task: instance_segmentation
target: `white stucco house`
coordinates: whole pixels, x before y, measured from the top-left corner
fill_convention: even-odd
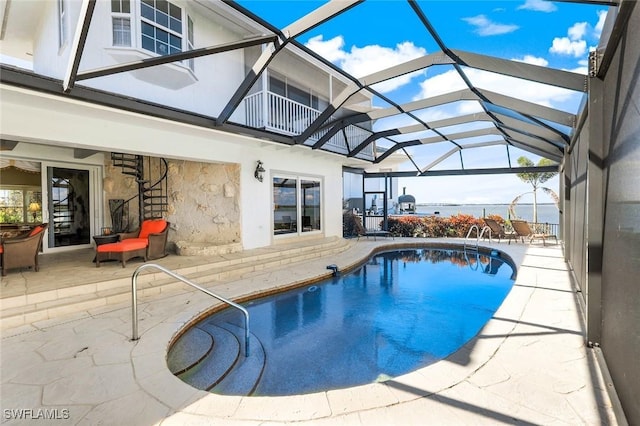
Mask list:
[[[323,133],[316,134],[297,146],[285,146],[277,138],[301,134],[350,83],[344,76],[290,44],[258,75],[255,70],[271,40],[263,38],[264,27],[221,2],[208,0],[130,0],[86,2],[78,0],[60,0],[43,2],[13,2],[3,10],[4,36],[0,42],[4,78],[1,86],[2,190],[20,190],[23,197],[12,206],[21,218],[7,221],[20,225],[41,221],[52,223],[43,248],[45,253],[91,246],[91,237],[105,228],[136,227],[139,209],[137,181],[125,171],[123,158],[144,160],[146,186],[161,180],[160,213],[172,223],[168,241],[182,245],[217,246],[224,250],[252,249],[298,238],[341,236],[343,199],[342,166],[365,167],[372,157],[374,144],[349,157],[342,155],[350,151],[341,135],[329,139],[320,150],[311,148]],[[217,52],[195,58],[102,75],[104,70],[200,49]],[[332,114],[337,116],[371,108],[371,97],[359,92]],[[115,218],[112,203],[130,201],[123,218]],[[367,128],[350,126],[346,129],[355,140],[366,137]],[[82,29],[89,2],[91,23]],[[210,117],[229,117],[222,126]],[[75,64],[77,80],[68,83]]]

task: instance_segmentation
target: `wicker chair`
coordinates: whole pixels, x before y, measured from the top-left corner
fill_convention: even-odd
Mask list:
[[[96,267],[99,267],[101,261],[110,260],[118,260],[122,263],[122,267],[126,267],[126,261],[135,257],[143,257],[144,261],[161,258],[166,256],[166,246],[169,227],[170,223],[162,219],[144,220],[141,227],[138,231],[127,233],[120,233],[120,242],[105,244],[96,247]]]
[[[35,227],[25,235],[20,236],[4,240],[0,246],[0,263],[2,267],[2,276],[6,276],[7,270],[11,269],[27,267],[33,267],[36,272],[39,271],[38,258],[42,243],[44,233],[48,226],[48,223],[44,223]]]
[[[534,239],[541,239],[544,247],[546,244],[546,240],[550,238],[554,239],[557,245],[557,235],[534,232],[526,221],[520,220],[511,220],[511,223],[517,235],[524,241],[524,237],[528,239],[530,244]]]
[[[518,240],[518,235],[514,232],[510,232],[506,231],[502,225],[498,222],[496,220],[487,218],[483,218],[483,220],[487,226],[491,229],[491,238],[497,238],[499,242],[502,238],[508,240],[508,244],[513,239]]]

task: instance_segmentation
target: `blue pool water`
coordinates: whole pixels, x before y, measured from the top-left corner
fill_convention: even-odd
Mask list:
[[[514,268],[497,255],[493,257],[451,249],[407,249],[377,254],[356,270],[321,283],[245,303],[251,317],[251,330],[264,349],[263,371],[254,389],[253,395],[292,395],[355,386],[400,375],[431,364],[450,355],[475,336],[498,308],[513,285]],[[210,323],[243,325],[242,318],[237,311],[225,310],[206,319]]]

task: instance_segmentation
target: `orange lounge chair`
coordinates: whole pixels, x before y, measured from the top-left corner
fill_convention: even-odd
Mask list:
[[[144,220],[139,231],[120,234],[120,241],[113,243],[104,244],[96,247],[96,267],[100,267],[100,262],[107,260],[120,260],[124,269],[127,260],[137,257],[142,257],[145,261],[160,258],[166,256],[166,246],[168,231],[170,223],[162,219]]]

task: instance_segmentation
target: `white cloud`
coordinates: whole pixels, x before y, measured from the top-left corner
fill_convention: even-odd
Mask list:
[[[542,84],[475,69],[465,68],[465,73],[475,87],[491,91],[545,106],[556,108],[573,100],[574,97],[579,96],[576,92],[561,88]],[[466,87],[454,69],[444,73],[424,80],[420,85],[421,91],[415,98],[416,100],[435,96],[445,93],[449,93]]]
[[[519,29],[519,26],[511,24],[502,24],[496,23],[490,20],[484,15],[478,15],[473,17],[463,18],[464,21],[475,27],[475,33],[481,36],[488,36],[505,34],[513,32]]]
[[[588,74],[588,65],[582,65],[581,63],[581,66],[568,70],[568,71],[579,74],[586,75]]]
[[[575,23],[573,26],[568,29],[568,33],[569,37],[572,41],[578,41],[580,40],[585,36],[587,28],[587,22],[578,22],[580,23]]]
[[[591,46],[587,47],[587,43],[586,39],[599,39],[603,27],[607,12],[603,10],[597,12],[598,16],[598,21],[593,28],[588,22],[578,22],[573,24],[567,31],[567,37],[555,37],[552,42],[552,46],[549,48],[549,52],[555,54],[571,56],[578,58],[584,56],[587,52],[596,49]]]
[[[585,40],[580,40],[574,41],[566,37],[557,37],[553,39],[552,45],[549,49],[549,52],[562,55],[571,55],[577,58],[582,56],[586,53],[587,49],[587,45]]]
[[[424,48],[416,46],[411,42],[399,43],[393,48],[376,45],[361,47],[353,46],[349,52],[344,49],[344,40],[341,35],[325,41],[320,35],[310,39],[307,44],[309,48],[336,64],[344,70],[356,77],[362,77],[425,55],[427,53]],[[409,83],[411,79],[419,75],[424,75],[424,70],[401,76],[375,85],[375,89],[383,93],[389,92]]]
[[[547,13],[556,11],[557,7],[550,1],[544,0],[526,0],[524,4],[518,7],[518,9],[530,10],[535,11],[543,12]]]
[[[451,70],[427,79],[420,83],[420,93],[414,97],[414,100],[418,100],[432,97],[443,94],[452,92],[463,89],[467,87],[464,81],[459,76],[455,70]]]
[[[548,66],[548,62],[545,58],[537,57],[536,57],[532,55],[525,55],[524,57],[520,58],[515,58],[513,59],[514,61],[526,63],[545,67]]]
[[[603,29],[607,14],[607,10],[601,10],[597,12],[598,16],[598,21],[594,29],[595,33],[595,35],[599,38]]]
[[[346,53],[343,49],[344,45],[344,40],[342,36],[337,36],[329,40],[323,40],[323,35],[319,35],[309,39],[306,46],[328,60],[334,63],[345,59]]]

